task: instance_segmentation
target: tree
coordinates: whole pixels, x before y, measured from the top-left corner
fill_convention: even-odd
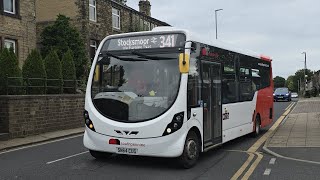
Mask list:
[[[273,79],[274,81],[274,86],[275,88],[284,87],[285,85],[285,78],[278,76],[277,76]]]
[[[22,73],[23,77],[28,85],[29,86],[44,86],[45,82],[46,83],[43,78],[46,78],[46,73],[43,61],[39,51],[37,50],[32,50],[32,51],[28,56],[23,66]],[[30,87],[27,91],[28,94],[43,94],[44,92],[44,88],[40,87]],[[28,79],[30,78],[40,78],[38,79]]]
[[[56,50],[58,55],[61,60],[64,53],[70,48],[74,54],[74,62],[76,69],[76,78],[80,79],[86,77],[87,69],[87,65],[88,59],[86,53],[85,44],[79,33],[75,28],[70,25],[70,18],[63,15],[58,15],[58,16],[54,24],[45,28],[41,34],[42,44],[43,46],[41,50],[42,55],[46,55],[52,49]]]
[[[75,86],[74,81],[71,82],[70,80],[75,80],[76,78],[75,70],[75,66],[74,64],[72,51],[69,49],[64,55],[62,59],[62,74],[64,82],[64,86],[66,87],[70,87]],[[64,92],[69,93],[75,92],[74,91],[68,88],[64,90]]]
[[[286,81],[285,86],[288,87],[289,90],[294,92],[298,92],[298,89],[295,89],[294,82],[294,76],[292,75],[288,77]]]
[[[47,93],[52,94],[59,94],[61,93],[62,85],[62,74],[61,63],[57,54],[55,50],[51,50],[44,60],[45,64],[46,73],[47,77],[47,84],[48,88],[47,89]]]
[[[0,94],[7,94],[7,83],[8,83],[12,86],[21,86],[22,84],[21,76],[21,71],[18,65],[18,60],[12,49],[10,50],[9,50],[5,48],[0,52]],[[8,90],[8,94],[19,94],[21,93],[21,89],[17,88],[9,88]],[[7,77],[12,77],[17,79],[7,79]]]
[[[296,72],[294,76],[294,89],[298,90],[299,89],[298,84],[299,83],[301,84],[299,85],[303,88],[305,86],[304,77],[304,72],[305,70],[303,69],[301,69],[297,71]],[[307,81],[311,80],[312,75],[313,77],[313,73],[310,69],[306,69],[306,73],[307,77],[306,79]]]

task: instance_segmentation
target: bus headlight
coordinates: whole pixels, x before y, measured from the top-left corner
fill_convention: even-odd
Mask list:
[[[93,124],[91,120],[90,121],[89,113],[86,111],[84,111],[84,115],[85,121],[86,126],[93,131],[95,131],[94,125]]]
[[[171,123],[168,124],[163,134],[163,136],[165,136],[173,133],[180,129],[182,127],[184,118],[184,112],[180,112],[180,113],[175,114]]]

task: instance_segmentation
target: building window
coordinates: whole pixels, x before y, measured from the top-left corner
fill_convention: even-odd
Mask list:
[[[91,61],[93,61],[97,48],[97,41],[95,40],[90,40],[90,55]]]
[[[120,10],[113,8],[112,9],[112,18],[113,28],[120,29]]]
[[[149,31],[150,29],[150,22],[146,21],[144,21],[144,29],[145,31]]]
[[[4,0],[3,3],[4,8],[4,12],[12,14],[16,14],[15,3],[16,0]]]
[[[97,18],[96,9],[96,0],[89,0],[89,20],[96,22]]]
[[[4,48],[11,49],[12,48],[14,53],[16,53],[16,41],[14,40],[5,39],[4,42]]]

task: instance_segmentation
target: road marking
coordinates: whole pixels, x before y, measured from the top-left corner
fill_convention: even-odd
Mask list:
[[[88,153],[90,151],[86,151],[84,152],[83,152],[69,156],[62,158],[52,161],[46,163],[47,165],[50,164],[60,161],[71,158],[77,156]]]
[[[294,104],[294,102],[291,102],[291,104],[284,110],[287,110],[292,107],[290,106],[293,106]]]
[[[276,158],[271,158],[269,164],[274,165],[276,160]]]
[[[263,174],[264,175],[265,175],[269,176],[271,172],[271,169],[266,169]]]
[[[252,174],[262,159],[263,157],[263,155],[259,153],[255,153],[257,156],[257,158],[252,164],[248,170],[245,174],[242,179],[245,180],[249,179],[249,178]]]
[[[268,149],[266,145],[263,146],[264,151],[265,151],[270,154],[277,157],[290,160],[296,161],[300,162],[313,164],[320,165],[320,162],[306,160],[293,158],[289,157],[283,156],[274,152],[269,149]]]
[[[248,159],[246,161],[234,175],[231,179],[232,180],[237,180],[249,165],[252,160],[253,160],[254,156],[254,154],[252,153],[248,153],[249,155]]]
[[[257,166],[263,157],[264,156],[259,153],[257,153],[257,151],[262,145],[272,134],[285,118],[290,112],[293,106],[292,106],[286,110],[277,120],[269,130],[252,145],[247,151],[249,153],[254,153],[258,156],[257,158],[250,167],[244,176],[243,179],[248,179],[254,171]],[[244,172],[253,159],[253,157],[249,156],[247,160],[234,175],[231,179],[235,180],[236,179],[240,177]]]
[[[12,152],[25,149],[29,148],[43,145],[52,143],[66,140],[76,138],[84,135],[82,134],[78,135],[76,135],[63,138],[54,140],[50,140],[45,142],[41,142],[39,143],[35,142],[35,144],[27,145],[26,145],[22,147],[14,148],[6,151],[4,150],[3,149],[1,153],[0,151],[0,155],[3,154]]]

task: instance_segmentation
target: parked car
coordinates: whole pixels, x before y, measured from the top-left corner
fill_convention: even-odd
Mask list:
[[[291,93],[291,98],[298,98],[298,93],[294,92]]]
[[[274,101],[284,100],[285,101],[291,101],[291,93],[288,88],[284,88],[286,87],[282,88],[277,88],[274,92],[273,97],[274,95]]]

